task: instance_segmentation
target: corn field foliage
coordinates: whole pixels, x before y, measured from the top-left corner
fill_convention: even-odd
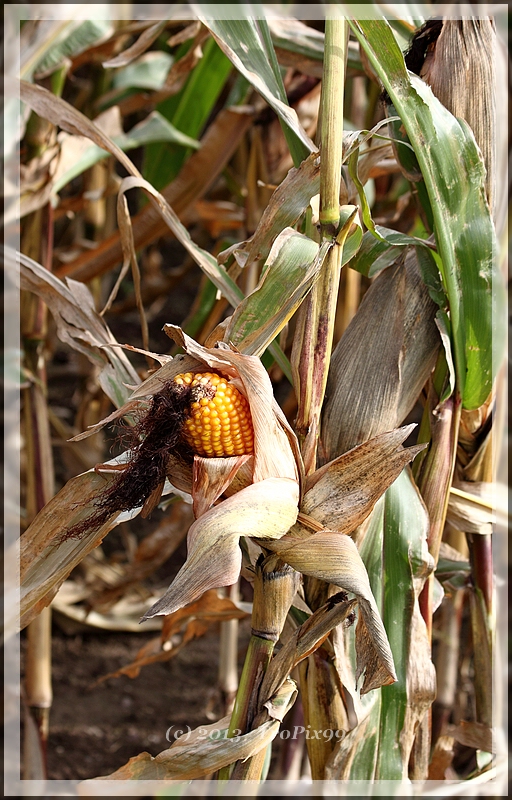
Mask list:
[[[157,792],[184,791],[189,781],[206,780],[214,794],[235,781],[335,781],[340,794],[386,785],[390,794],[440,793],[457,781],[463,793],[489,793],[503,771],[501,704],[492,691],[498,675],[496,574],[493,561],[496,473],[502,425],[504,312],[502,258],[504,219],[501,52],[494,19],[438,17],[428,6],[374,8],[365,20],[334,4],[322,19],[302,20],[257,10],[234,19],[215,17],[214,7],[199,3],[161,19],[25,20],[20,24],[20,208],[6,200],[6,222],[20,218],[20,252],[7,251],[7,273],[17,276],[21,300],[21,460],[20,625],[28,643],[23,699],[38,735],[25,751],[25,776],[45,777],[44,749],[51,723],[51,608],[74,619],[138,631],[140,619],[150,621],[154,637],[125,672],[143,682],[146,664],[168,660],[216,623],[221,632],[250,616],[252,633],[238,674],[236,641],[224,646],[219,686],[235,673],[236,691],[226,698],[223,718],[178,740],[158,754],[138,753],[109,776],[94,775],[77,786],[78,794],[111,794],[112,781],[156,781]],[[155,577],[187,536],[187,555],[169,586]],[[66,351],[72,392],[55,399],[56,353]],[[113,563],[102,542],[124,530],[125,555]],[[299,737],[286,736],[298,719],[303,721]]]

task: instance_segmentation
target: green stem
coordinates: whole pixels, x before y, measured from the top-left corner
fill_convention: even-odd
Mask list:
[[[333,240],[337,232],[340,217],[339,200],[341,176],[343,137],[343,111],[345,80],[345,58],[348,41],[348,26],[345,19],[326,19],[323,74],[320,116],[321,130],[320,200],[320,221],[323,237]]]

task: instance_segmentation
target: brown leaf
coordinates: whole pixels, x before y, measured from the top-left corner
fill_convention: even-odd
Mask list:
[[[78,787],[78,793],[86,796],[111,793],[100,781],[110,780],[191,780],[204,777],[235,761],[248,759],[269,744],[279,731],[279,721],[269,721],[249,733],[229,739],[221,739],[218,732],[229,725],[229,717],[208,726],[203,726],[192,733],[190,737],[186,734],[176,741],[171,747],[154,757],[145,752],[131,759],[122,767],[110,775],[82,782]],[[98,791],[96,791],[93,781],[98,781]]]
[[[135,43],[117,56],[102,63],[103,68],[117,68],[126,66],[147,50],[165,28],[167,24],[167,20],[160,20],[149,27],[142,33]]]
[[[180,609],[173,613],[164,617],[161,639],[162,643],[168,641],[185,624],[192,618],[208,621],[209,623],[225,621],[232,619],[242,619],[248,616],[248,611],[244,610],[227,597],[219,597],[218,591],[214,589],[206,592],[196,601],[185,608]]]
[[[458,725],[450,725],[447,732],[458,742],[472,748],[490,753],[496,753],[496,746],[494,742],[494,732],[492,728],[482,723],[471,721],[462,720]]]
[[[400,425],[414,405],[433,368],[441,340],[435,324],[435,316],[438,307],[431,299],[419,272],[415,251],[411,250],[407,255],[404,263],[389,267],[379,274],[365,295],[357,312],[335,349],[332,356],[322,420],[321,438],[325,460],[330,460],[375,436]]]
[[[409,425],[402,428],[382,434],[354,448],[318,470],[309,477],[306,486],[306,491],[300,512],[311,516],[325,527],[347,533],[352,533],[359,524],[368,516],[378,499],[398,476],[405,465],[411,461],[427,445],[419,445],[405,449],[400,446],[416,426]]]
[[[396,681],[393,659],[386,633],[370,586],[367,571],[355,544],[349,536],[334,531],[324,530],[309,535],[306,530],[297,524],[288,535],[274,541],[265,541],[265,547],[279,554],[282,559],[300,573],[318,578],[355,594],[359,601],[359,617],[356,629],[356,653],[357,659],[356,682],[364,672],[364,677],[361,694]]]
[[[20,538],[20,628],[24,627],[45,607],[51,602],[61,584],[89,552],[99,545],[104,537],[115,525],[119,514],[113,514],[101,527],[76,538],[65,538],[66,530],[89,514],[93,513],[93,502],[112,479],[112,474],[99,475],[92,470],[70,480],[63,488],[39,513]],[[137,510],[129,514],[134,517]]]
[[[342,623],[349,615],[357,604],[357,600],[346,600],[347,596],[340,593],[341,596],[332,596],[327,603],[312,614],[307,621],[297,628],[272,660],[265,674],[259,693],[259,702],[260,706],[265,704],[285,681],[295,666],[317,649],[329,634],[333,628]]]

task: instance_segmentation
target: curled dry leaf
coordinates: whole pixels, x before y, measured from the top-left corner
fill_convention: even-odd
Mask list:
[[[114,58],[104,62],[102,66],[105,68],[117,68],[125,66],[147,51],[147,50],[165,28],[168,20],[160,20],[143,31],[139,38],[131,46]]]
[[[143,621],[158,614],[169,614],[198,598],[205,590],[235,583],[240,573],[241,565],[240,537],[248,535],[256,537],[278,538],[284,535],[297,519],[299,494],[297,482],[287,478],[267,478],[244,488],[204,514],[191,526],[188,536],[188,552],[186,562],[163,597],[143,616]]]
[[[356,681],[364,672],[364,677],[361,694],[396,681],[396,675],[392,655],[386,633],[370,586],[367,572],[356,546],[350,537],[334,531],[325,530],[309,535],[307,530],[297,525],[291,533],[279,540],[265,542],[265,546],[279,554],[282,559],[300,573],[319,578],[355,594],[359,602],[359,615],[356,631],[356,652],[357,660]]]
[[[122,767],[110,775],[82,782],[78,787],[78,794],[84,796],[104,796],[110,794],[109,784],[103,785],[101,781],[122,780],[190,780],[202,778],[235,761],[250,758],[268,745],[278,733],[280,721],[269,721],[249,733],[229,739],[219,739],[219,730],[229,725],[229,717],[214,723],[195,730],[190,736],[186,735],[177,740],[171,747],[154,757],[146,751],[131,759]]]
[[[301,512],[309,515],[325,526],[344,533],[351,533],[368,516],[378,499],[398,476],[402,470],[427,445],[418,445],[405,449],[400,446],[416,426],[409,425],[389,432],[384,433],[354,448],[315,472],[308,478],[305,495],[301,508]]]
[[[96,311],[93,298],[88,288],[83,284],[70,279],[63,282],[39,264],[23,254],[15,254],[10,250],[6,250],[6,261],[8,269],[15,270],[19,262],[20,288],[32,292],[41,298],[49,308],[55,321],[59,338],[74,349],[83,354],[99,369],[99,382],[104,391],[116,406],[120,406],[127,398],[129,393],[125,384],[139,384],[140,379],[123,352],[105,345],[117,345],[116,340],[104,321]]]
[[[113,672],[102,676],[95,685],[108,679],[125,675],[131,678],[136,678],[139,674],[142,667],[154,663],[167,661],[174,657],[191,640],[203,636],[209,629],[212,624],[235,619],[243,619],[249,615],[249,611],[241,608],[228,598],[221,598],[214,589],[206,592],[196,601],[185,608],[165,617],[162,628],[161,635],[149,641],[138,651],[134,661]]]

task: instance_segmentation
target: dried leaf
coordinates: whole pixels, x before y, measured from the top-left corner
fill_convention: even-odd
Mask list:
[[[130,174],[141,177],[140,173],[131,161],[115,143],[93,122],[67,102],[40,86],[20,80],[20,99],[40,116],[72,134],[82,135],[87,137],[100,147],[114,155]]]
[[[415,249],[407,254],[404,262],[381,272],[366,293],[356,314],[333,352],[323,413],[321,436],[325,460],[329,460],[376,435],[395,428],[403,421],[414,405],[434,366],[440,341],[434,318],[438,308],[431,299],[420,275]]]
[[[92,550],[99,545],[106,534],[120,521],[119,514],[113,514],[101,527],[78,538],[65,538],[65,533],[68,528],[93,512],[93,502],[113,478],[112,474],[99,475],[92,470],[70,480],[52,500],[44,506],[21,537],[19,545],[20,553],[20,624],[22,628],[51,602],[61,584],[69,575],[74,567]],[[128,519],[139,513],[138,509],[123,515],[123,519]]]
[[[356,607],[357,600],[347,600],[345,595],[340,592],[340,596],[334,596],[323,606],[312,614],[307,621],[297,628],[272,660],[268,667],[259,692],[259,705],[265,705],[287,678],[295,666],[319,647],[334,627],[342,623]]]
[[[224,268],[219,265],[214,257],[193,242],[188,231],[182,224],[174,211],[160,193],[147,181],[140,177],[128,177],[123,180],[119,189],[119,197],[131,188],[143,188],[147,193],[151,202],[155,204],[170,229],[204,272],[219,289],[232,305],[236,306],[241,298],[241,291],[228,275]],[[131,219],[129,223],[131,228]]]
[[[490,753],[496,753],[496,746],[494,741],[495,733],[492,728],[482,723],[471,721],[462,720],[458,725],[450,725],[447,732],[459,743],[475,749]]]
[[[355,544],[348,536],[334,531],[323,530],[309,535],[307,530],[297,525],[290,534],[278,540],[265,542],[265,546],[279,554],[282,559],[297,571],[326,581],[355,594],[359,601],[360,612],[356,630],[356,644],[357,662],[356,681],[364,672],[364,677],[361,694],[396,681],[396,676],[392,656],[387,636],[371,590],[366,569]]]
[[[246,107],[238,107],[230,109],[223,109],[209,127],[201,141],[201,148],[188,159],[178,176],[162,193],[165,198],[185,223],[186,214],[196,200],[204,195],[217,179],[220,173],[233,154],[254,119],[254,109]],[[78,279],[86,282],[116,266],[122,259],[122,255],[119,232],[116,232],[102,242],[93,252],[86,251],[70,264],[62,267],[58,270],[58,275],[71,274]],[[132,219],[134,241],[136,250],[148,245],[167,232],[167,224],[156,208],[149,204]]]
[[[468,482],[460,481],[450,488],[450,493],[447,516],[447,521],[457,529],[467,533],[480,534],[491,534],[495,520],[494,506],[495,492],[493,484],[482,482]]]
[[[105,349],[105,345],[117,345],[116,340],[103,320],[95,310],[94,301],[88,288],[84,284],[68,279],[65,283],[24,254],[15,255],[8,249],[6,262],[9,269],[16,269],[16,258],[20,265],[20,284],[22,289],[28,290],[39,296],[46,304],[54,317],[60,339],[85,356],[100,369],[98,379],[101,386],[114,405],[119,406],[127,399],[128,393],[125,384],[138,384],[140,380],[124,353],[112,348]]]
[[[239,576],[241,565],[241,553],[238,540],[242,536],[268,537],[277,538],[283,536],[296,521],[298,510],[298,483],[287,478],[268,478],[252,484],[205,513],[191,526],[188,536],[188,552],[186,562],[163,597],[144,615],[143,620],[159,614],[170,614],[201,596],[206,590],[233,584]]]
[[[411,461],[427,445],[419,445],[405,449],[399,445],[408,437],[415,426],[409,425],[402,428],[377,436],[365,443],[354,448],[318,470],[309,477],[306,486],[306,491],[300,512],[311,516],[325,527],[345,533],[352,533],[359,524],[368,516],[378,499],[398,476],[405,465]]]
[[[110,791],[107,783],[104,787],[101,781],[108,780],[191,780],[204,777],[235,761],[250,758],[268,745],[277,734],[279,729],[279,721],[271,721],[246,734],[228,739],[218,737],[223,724],[227,727],[229,718],[196,730],[196,737],[186,735],[177,740],[170,748],[153,757],[147,752],[141,753],[111,775],[81,782],[77,787],[79,795],[109,795]],[[98,781],[97,791],[93,781]]]
[[[167,20],[160,20],[143,31],[137,41],[124,51],[114,58],[104,62],[102,66],[105,68],[116,68],[125,66],[130,63],[136,58],[144,53],[158,37],[165,28],[167,24]]]

